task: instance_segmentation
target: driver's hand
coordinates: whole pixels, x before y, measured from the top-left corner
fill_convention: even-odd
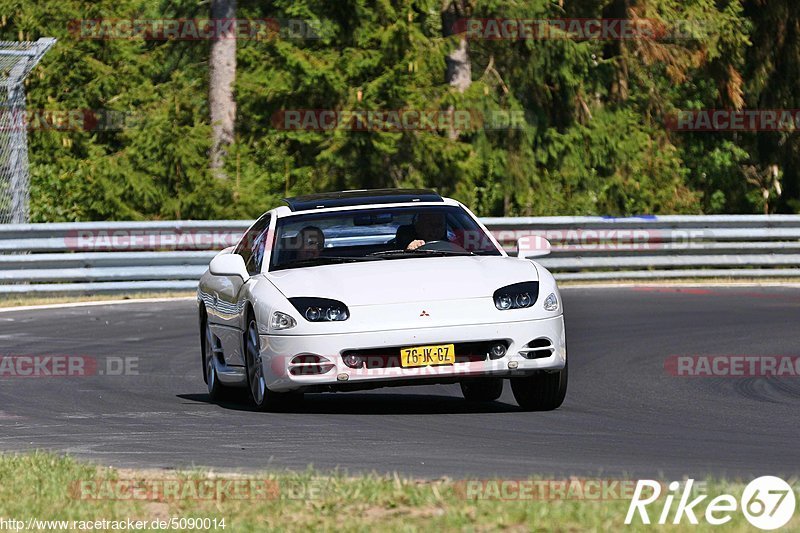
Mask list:
[[[425,242],[424,240],[415,240],[410,243],[409,244],[406,249],[407,251],[411,251],[415,250],[426,243]]]

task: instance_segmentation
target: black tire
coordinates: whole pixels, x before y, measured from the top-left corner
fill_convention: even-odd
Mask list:
[[[530,376],[510,379],[513,394],[519,406],[525,411],[547,411],[556,409],[561,406],[565,398],[568,379],[568,368],[566,363],[564,369],[560,371],[550,373],[542,371]]]
[[[488,402],[497,400],[501,396],[503,389],[503,378],[478,378],[465,380],[460,383],[463,396],[467,401],[474,402]]]
[[[213,338],[205,316],[201,316],[201,348],[203,367],[203,376],[206,383],[209,397],[211,401],[218,401],[227,398],[228,388],[221,384],[218,378],[216,367],[216,361],[213,352]]]
[[[267,387],[260,355],[257,324],[252,314],[248,319],[248,326],[244,336],[245,365],[249,395],[252,402],[258,410],[263,411],[283,412],[292,410],[303,400],[303,394],[294,392],[286,393],[280,393],[272,391]]]

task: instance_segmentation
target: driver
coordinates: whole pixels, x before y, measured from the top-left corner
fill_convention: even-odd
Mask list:
[[[324,247],[325,240],[323,232],[317,226],[307,226],[300,230],[297,237],[298,239],[297,260],[312,259],[319,258]]]
[[[447,230],[446,226],[445,215],[440,213],[420,213],[415,218],[413,225],[415,236],[405,249],[409,251],[415,250],[428,242],[432,241],[447,240]]]

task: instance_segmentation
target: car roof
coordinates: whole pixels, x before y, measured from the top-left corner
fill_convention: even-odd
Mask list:
[[[427,203],[434,202],[444,202],[443,198],[433,190],[427,189],[388,189],[366,189],[342,191],[313,194],[284,199],[290,210],[294,212],[355,206],[366,206],[378,204],[393,204],[423,202]]]

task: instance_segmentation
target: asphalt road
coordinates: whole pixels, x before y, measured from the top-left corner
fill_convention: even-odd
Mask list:
[[[385,389],[367,392],[309,395],[299,412],[279,414],[255,412],[245,403],[208,403],[199,362],[194,301],[5,312],[0,314],[0,355],[86,355],[88,368],[97,361],[95,375],[79,377],[0,377],[0,450],[50,449],[105,464],[133,467],[185,467],[195,465],[232,469],[342,467],[351,472],[397,472],[422,477],[565,475],[736,477],[800,474],[800,378],[674,378],[665,369],[665,359],[674,355],[800,355],[800,288],[616,289],[566,289],[564,293],[569,344],[570,380],[566,402],[558,411],[542,413],[519,412],[507,384],[500,400],[480,407],[463,402],[457,385]],[[133,361],[138,375],[115,375],[122,360]]]

